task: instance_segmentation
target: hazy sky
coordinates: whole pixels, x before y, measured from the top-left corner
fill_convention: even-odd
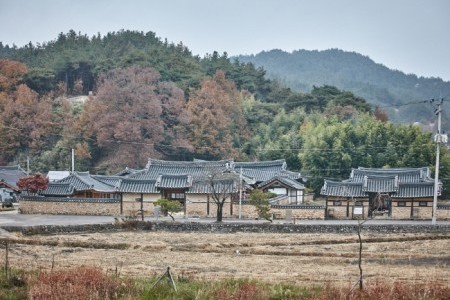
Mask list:
[[[55,40],[60,32],[66,33],[71,29],[89,36],[121,30],[153,31],[162,39],[177,43],[181,41],[195,54],[202,56],[207,53],[226,51],[230,56],[240,54],[255,54],[264,50],[281,49],[289,52],[297,49],[320,50],[335,48],[358,52],[392,69],[427,77],[439,77],[450,82],[450,0],[221,0],[126,0],[0,0],[0,41],[4,44],[22,46],[28,42],[39,43]]]

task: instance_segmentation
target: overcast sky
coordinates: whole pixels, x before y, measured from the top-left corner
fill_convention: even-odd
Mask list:
[[[35,44],[55,40],[60,32],[66,33],[71,29],[89,36],[121,30],[153,31],[160,37],[174,43],[182,42],[195,54],[202,56],[207,53],[226,51],[230,56],[240,54],[256,54],[264,50],[279,49],[290,52],[297,49],[320,50],[335,48],[358,52],[392,69],[427,77],[439,77],[450,82],[450,0],[221,0],[126,0],[0,0],[0,41],[4,44],[22,46],[30,41]]]

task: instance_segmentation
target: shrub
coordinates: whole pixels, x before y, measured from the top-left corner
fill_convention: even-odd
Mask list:
[[[45,273],[41,273],[37,276],[36,281],[30,285],[28,296],[29,299],[41,300],[56,300],[71,299],[75,300],[96,299],[118,299],[123,291],[123,287],[119,281],[105,275],[99,268],[91,267],[80,267],[75,269]]]

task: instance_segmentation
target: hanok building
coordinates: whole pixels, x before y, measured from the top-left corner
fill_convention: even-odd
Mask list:
[[[353,169],[349,179],[339,182],[326,179],[320,193],[326,196],[326,218],[334,218],[338,219],[353,218],[370,218],[378,216],[395,219],[431,219],[434,194],[434,180],[430,176],[430,171],[428,167],[418,168],[399,168],[393,169],[361,168]],[[439,183],[438,195],[440,195],[442,185]]]
[[[295,205],[304,203],[304,194],[305,187],[301,181],[306,181],[306,179],[302,177],[300,173],[287,170],[287,165],[285,160],[280,159],[280,160],[256,162],[237,162],[233,164],[235,172],[241,172],[245,176],[252,179],[255,187],[267,192],[271,192],[278,195],[276,200],[278,205],[279,203]]]
[[[236,216],[238,211],[237,206],[241,195],[254,188],[259,188],[277,193],[280,199],[295,205],[303,202],[304,186],[299,181],[301,177],[299,173],[287,171],[286,161],[282,160],[243,163],[230,160],[212,161],[195,160],[191,161],[169,161],[150,159],[145,169],[140,170],[126,169],[114,176],[91,175],[86,172],[74,172],[69,176],[57,182],[51,182],[46,190],[40,193],[40,197],[24,199],[23,212],[31,213],[37,207],[30,202],[62,202],[61,207],[73,205],[67,203],[79,203],[76,214],[82,211],[85,215],[90,206],[97,209],[90,214],[119,214],[129,216],[141,214],[150,215],[154,213],[154,202],[163,197],[167,199],[180,202],[185,216],[207,216],[216,217],[217,207],[213,198],[214,194],[228,194],[223,209],[223,217]],[[68,213],[69,209],[63,209],[64,213]],[[92,203],[98,203],[97,207]],[[27,207],[33,208],[27,211]]]
[[[14,166],[0,166],[0,195],[3,200],[12,199],[16,199],[20,193],[20,189],[18,188],[17,183],[19,179],[27,176],[27,173],[18,165]]]

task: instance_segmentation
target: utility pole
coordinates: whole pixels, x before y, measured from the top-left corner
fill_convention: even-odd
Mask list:
[[[72,173],[74,173],[75,169],[75,164],[74,159],[75,153],[74,155],[74,150],[72,147],[71,152],[71,165]]]
[[[242,215],[241,211],[242,209],[242,178],[243,180],[242,175],[242,166],[240,169],[239,187],[239,219],[241,219]]]
[[[433,201],[432,218],[432,225],[436,225],[437,203],[438,192],[439,186],[439,174],[440,152],[440,143],[447,143],[448,139],[447,135],[441,133],[441,106],[443,102],[443,99],[440,99],[436,109],[434,113],[438,116],[437,133],[435,136],[436,148],[436,159],[435,168],[434,191]],[[432,102],[435,100],[433,99],[430,101]]]

